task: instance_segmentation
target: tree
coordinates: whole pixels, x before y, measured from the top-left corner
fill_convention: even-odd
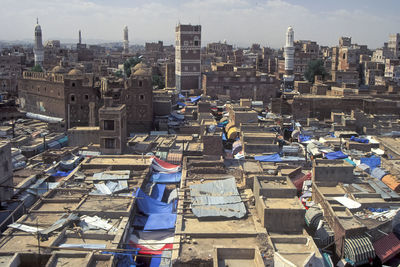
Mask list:
[[[319,59],[317,60],[310,61],[305,72],[304,71],[304,76],[309,82],[314,83],[315,81],[315,75],[321,75],[323,79],[327,74],[327,73],[325,69],[324,64],[322,60]]]
[[[129,77],[131,74],[131,68],[135,66],[136,65],[141,62],[141,59],[140,59],[136,57],[134,57],[127,59],[124,63],[124,70],[127,77]]]
[[[42,67],[38,64],[37,64],[31,68],[31,71],[34,72],[43,72],[43,71]]]
[[[119,78],[122,78],[123,76],[122,71],[120,70],[118,70],[112,74],[115,74],[113,75]]]
[[[165,88],[165,83],[161,76],[159,75],[153,75],[152,78],[152,84],[153,86],[157,86],[158,89],[162,89]]]

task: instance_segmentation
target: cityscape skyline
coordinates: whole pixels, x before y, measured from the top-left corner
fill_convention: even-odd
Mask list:
[[[0,18],[0,22],[4,25],[12,23],[15,27],[4,27],[0,29],[0,40],[33,40],[33,26],[37,16],[42,27],[44,40],[58,39],[65,42],[77,39],[79,29],[82,30],[83,42],[91,43],[100,42],[123,42],[123,25],[128,25],[130,32],[130,40],[132,44],[142,44],[147,41],[163,40],[167,44],[173,44],[174,36],[173,28],[179,23],[201,24],[203,28],[203,43],[223,41],[239,46],[248,46],[255,43],[274,48],[284,47],[284,31],[291,24],[296,31],[296,40],[313,40],[322,45],[336,45],[339,36],[352,36],[354,43],[365,44],[372,48],[381,47],[391,33],[397,32],[396,25],[400,25],[400,19],[394,14],[400,4],[390,0],[384,6],[372,1],[353,1],[349,3],[338,1],[333,4],[318,4],[317,0],[304,1],[300,4],[293,0],[271,0],[267,1],[239,0],[177,1],[153,1],[149,3],[141,0],[132,1],[120,0],[114,2],[112,7],[108,1],[85,1],[73,0],[67,4],[62,1],[52,1],[46,0],[36,1],[34,6],[31,2],[3,0],[3,14]]]

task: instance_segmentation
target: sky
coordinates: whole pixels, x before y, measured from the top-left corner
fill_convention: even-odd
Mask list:
[[[295,40],[315,40],[321,45],[336,45],[340,36],[351,36],[353,43],[364,44],[371,48],[378,48],[388,41],[389,34],[400,32],[399,0],[229,0],[109,0],[0,0],[0,40],[32,40],[37,16],[43,32],[43,41],[55,39],[67,42],[77,42],[78,30],[82,30],[83,42],[91,43],[99,41],[122,41],[124,24],[128,26],[130,44],[143,44],[147,42],[162,40],[166,44],[172,44],[175,37],[174,28],[178,23],[202,24],[202,45],[210,42],[226,41],[237,46],[247,46],[256,43],[274,48],[283,47],[285,40],[285,33],[288,26],[293,26],[295,33]]]

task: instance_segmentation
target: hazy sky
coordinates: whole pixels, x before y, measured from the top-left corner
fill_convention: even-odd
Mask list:
[[[313,40],[323,45],[336,45],[340,36],[352,36],[354,42],[367,45],[372,48],[381,47],[388,39],[390,33],[400,32],[400,0],[242,0],[205,0],[201,1],[185,0],[69,0],[0,0],[0,40],[12,40],[33,39],[33,31],[37,15],[42,28],[44,41],[49,39],[76,40],[78,36],[78,29],[82,29],[83,41],[98,40],[117,41],[122,39],[122,30],[124,25],[128,25],[130,43],[142,44],[146,41],[162,40],[166,43],[172,43],[174,39],[174,26],[178,23],[202,24],[202,34],[203,46],[206,42],[227,40],[228,43],[238,45],[248,45],[255,43],[276,48],[283,46],[286,28],[290,25],[294,26],[296,40],[301,39]]]

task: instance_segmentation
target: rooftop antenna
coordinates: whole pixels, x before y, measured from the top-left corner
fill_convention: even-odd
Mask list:
[[[38,20],[38,16],[37,19],[37,24],[39,24]]]

